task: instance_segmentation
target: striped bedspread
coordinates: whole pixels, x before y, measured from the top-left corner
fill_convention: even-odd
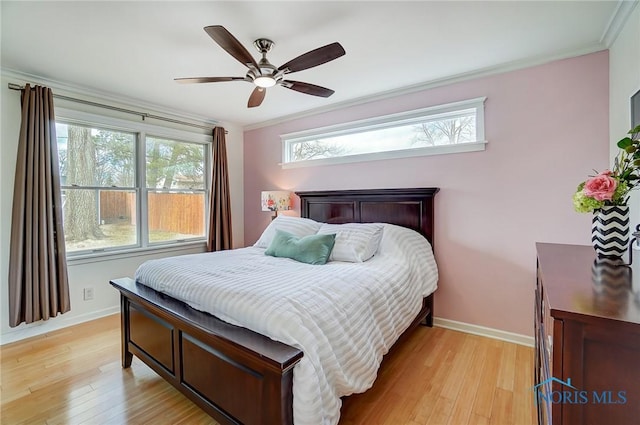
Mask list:
[[[304,356],[294,369],[293,386],[294,424],[299,425],[337,424],[340,416],[341,396],[363,392],[372,386],[383,356],[416,316],[422,306],[422,298],[436,290],[438,273],[431,247],[421,235],[408,229],[386,224],[379,250],[372,259],[363,263],[330,262],[325,265],[310,265],[283,258],[266,256],[263,248],[251,247],[221,252],[189,255],[149,261],[140,266],[135,275],[137,281],[185,302],[197,310],[208,312],[227,322],[247,328],[303,350]]]

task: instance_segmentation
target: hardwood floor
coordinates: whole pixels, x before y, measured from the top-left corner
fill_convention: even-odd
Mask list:
[[[340,425],[368,424],[453,425],[471,424],[528,425],[536,422],[532,391],[533,381],[533,348],[441,328],[420,327],[385,359],[373,387],[363,394],[352,395],[344,400]]]
[[[2,424],[92,424],[216,424],[212,419],[135,357],[131,369],[120,369],[120,324],[118,314],[101,319],[1,347],[0,419]],[[533,382],[533,349],[522,346],[440,328],[427,328],[421,326],[385,359],[376,382],[370,391],[344,398],[340,425],[368,424],[452,425],[473,424],[526,425],[535,423],[532,388]]]

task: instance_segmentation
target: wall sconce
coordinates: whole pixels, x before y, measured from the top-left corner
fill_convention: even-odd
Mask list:
[[[262,211],[273,211],[276,213],[272,218],[272,220],[276,218],[279,211],[290,210],[291,208],[291,192],[287,191],[261,191],[261,201]]]

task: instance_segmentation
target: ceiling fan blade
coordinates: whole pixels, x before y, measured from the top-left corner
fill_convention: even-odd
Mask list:
[[[204,27],[204,29],[211,38],[233,57],[243,64],[248,67],[252,66],[259,70],[258,65],[255,60],[242,44],[229,32],[222,26],[218,25]]]
[[[288,80],[283,80],[280,84],[284,87],[303,93],[316,96],[323,97],[330,97],[335,91],[330,89],[308,83]]]
[[[189,78],[175,78],[174,80],[179,83],[208,83],[216,82],[239,81],[244,81],[247,79],[244,77],[193,77]]]
[[[341,57],[346,53],[343,47],[337,42],[315,49],[293,59],[278,68],[279,71],[283,71],[285,73],[296,72],[314,67]]]
[[[251,108],[255,107],[260,106],[260,105],[264,99],[266,94],[266,89],[261,87],[256,87],[253,91],[248,101],[248,107]]]

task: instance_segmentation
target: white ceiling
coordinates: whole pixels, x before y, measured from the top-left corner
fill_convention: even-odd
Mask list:
[[[14,71],[59,83],[108,93],[117,98],[155,105],[165,109],[245,126],[364,99],[383,93],[421,85],[455,76],[507,65],[541,62],[545,59],[572,56],[606,48],[620,2],[611,1],[443,1],[382,2],[378,1],[200,2],[92,2],[1,2],[2,26],[1,64],[4,71]],[[172,78],[202,76],[244,76],[246,68],[220,48],[202,29],[209,25],[223,25],[259,60],[259,55],[252,45],[255,38],[270,38],[277,44],[267,57],[276,67],[312,49],[337,41],[346,49],[346,55],[332,62],[290,75],[290,79],[307,82],[333,89],[337,93],[326,99],[302,94],[279,86],[270,89],[261,107],[249,109],[245,106],[253,86],[245,82],[233,82],[186,85],[175,83]]]

